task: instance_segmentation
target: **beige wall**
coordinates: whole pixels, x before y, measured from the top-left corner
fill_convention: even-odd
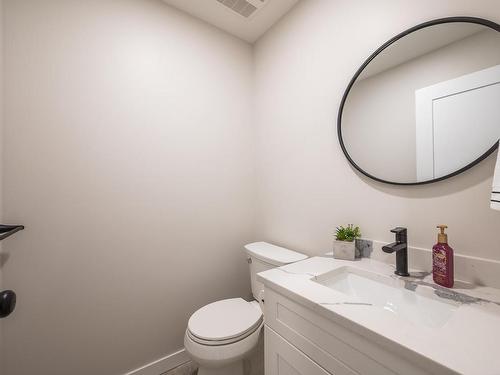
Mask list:
[[[3,165],[5,220],[26,225],[26,230],[5,242],[4,252],[10,257],[2,269],[4,283],[18,292],[18,309],[4,324],[4,347],[3,375],[103,375],[120,374],[180,349],[188,317],[200,306],[221,298],[249,295],[249,278],[242,246],[253,238],[254,168],[250,115],[252,68],[251,46],[167,6],[159,0],[129,0],[113,1],[91,0],[6,0],[4,5],[5,35],[5,156]]]
[[[477,167],[458,177],[432,185],[416,187],[395,187],[374,182],[358,174],[350,167],[339,146],[336,134],[336,116],[342,95],[350,79],[361,64],[377,47],[394,35],[416,24],[440,17],[462,15],[479,16],[500,22],[500,8],[496,0],[403,1],[399,0],[361,1],[337,0],[309,0],[301,2],[277,25],[258,42],[255,51],[256,75],[258,206],[257,222],[259,238],[277,243],[314,255],[330,250],[334,226],[341,224],[355,223],[360,225],[365,237],[383,241],[393,241],[390,229],[397,225],[408,226],[411,245],[429,248],[436,242],[436,224],[448,223],[450,242],[458,253],[500,260],[500,244],[494,236],[500,226],[500,214],[488,208],[494,162],[493,156]]]

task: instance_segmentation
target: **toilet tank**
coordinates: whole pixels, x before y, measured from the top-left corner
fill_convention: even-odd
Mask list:
[[[308,256],[288,249],[264,242],[256,242],[246,245],[245,244],[245,249],[250,269],[251,283],[252,293],[255,299],[260,302],[262,299],[261,295],[264,288],[262,283],[258,282],[256,278],[257,273],[267,270],[303,260],[308,258]]]

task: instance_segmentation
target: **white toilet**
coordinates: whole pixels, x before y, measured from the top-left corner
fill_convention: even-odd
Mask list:
[[[256,274],[269,269],[304,260],[308,256],[264,242],[257,242],[246,245],[245,249],[250,269],[252,294],[256,300],[248,302],[241,298],[226,299],[209,304],[199,309],[190,317],[184,340],[185,349],[192,359],[199,364],[198,375],[243,375],[243,360],[255,349],[258,344],[264,322],[260,303],[263,303],[263,285],[256,280]]]

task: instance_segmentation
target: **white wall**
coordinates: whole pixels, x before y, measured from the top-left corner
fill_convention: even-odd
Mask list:
[[[171,8],[158,0],[85,1],[73,0],[5,0],[4,5],[5,36],[5,117],[4,184],[5,220],[26,225],[26,230],[5,242],[4,252],[10,256],[2,271],[6,285],[18,292],[18,308],[4,325],[4,375],[103,375],[120,374],[182,348],[184,331],[190,314],[206,303],[223,298],[249,295],[249,278],[242,246],[253,239],[254,175],[253,149],[250,116],[252,64],[251,46]]]
[[[448,223],[450,244],[460,253],[500,260],[500,244],[494,236],[500,226],[500,215],[488,208],[494,162],[493,156],[475,168],[455,178],[431,185],[415,187],[395,187],[374,182],[356,173],[344,157],[336,137],[336,118],[340,101],[348,82],[364,60],[379,46],[394,35],[421,22],[440,17],[466,15],[488,18],[500,23],[500,8],[497,1],[487,0],[402,1],[398,0],[360,1],[338,0],[309,0],[301,2],[277,25],[257,43],[255,53],[256,76],[258,203],[257,221],[259,238],[277,243],[314,255],[330,250],[334,227],[340,224],[355,223],[361,225],[364,237],[384,241],[393,241],[393,235],[388,231],[397,225],[408,226],[410,245],[429,248],[436,242],[436,224]]]

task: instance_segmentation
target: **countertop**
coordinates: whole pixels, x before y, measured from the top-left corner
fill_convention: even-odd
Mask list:
[[[337,319],[341,317],[359,333],[360,328],[372,337],[382,336],[395,344],[406,348],[461,374],[482,375],[500,375],[500,358],[498,345],[500,341],[500,290],[457,281],[452,289],[440,287],[433,282],[431,274],[410,270],[411,277],[401,277],[394,275],[394,266],[367,258],[354,261],[337,260],[330,257],[315,257],[302,261],[259,273],[257,277],[264,285],[328,318]],[[417,324],[405,318],[404,313],[397,314],[379,306],[363,302],[362,297],[353,298],[319,283],[324,274],[346,266],[358,270],[391,278],[397,284],[409,291],[453,306],[453,313],[444,323],[433,327]]]

